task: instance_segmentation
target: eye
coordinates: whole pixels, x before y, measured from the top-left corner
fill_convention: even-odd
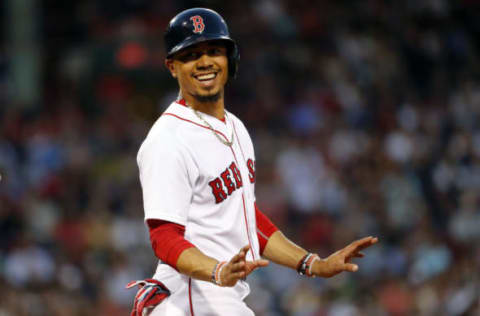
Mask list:
[[[218,56],[224,54],[224,49],[219,47],[213,47],[208,50],[208,54],[211,56]]]
[[[197,59],[202,55],[199,52],[191,51],[179,56],[179,59],[184,62],[192,61]]]

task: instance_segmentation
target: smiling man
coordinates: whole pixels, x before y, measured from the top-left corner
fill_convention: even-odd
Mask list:
[[[172,19],[165,34],[165,45],[167,51],[166,66],[179,85],[179,95],[154,124],[140,148],[137,158],[143,194],[145,217],[155,255],[160,259],[153,278],[129,283],[128,287],[140,285],[131,315],[254,315],[242,300],[250,293],[246,278],[254,269],[269,265],[267,259],[296,270],[300,275],[330,277],[344,271],[354,272],[359,268],[350,259],[363,256],[361,250],[377,242],[377,238],[367,237],[356,241],[326,258],[322,259],[289,241],[255,205],[255,158],[253,144],[243,123],[224,107],[224,85],[236,75],[239,58],[237,45],[230,37],[226,23],[218,13],[208,9],[196,8],[183,11]]]
[[[181,51],[166,60],[166,65],[174,78],[178,80],[181,95],[187,104],[202,112],[210,114],[220,119],[224,118],[223,100],[224,96],[224,87],[228,78],[228,71],[227,46],[225,40],[211,40],[213,41],[202,42]]]

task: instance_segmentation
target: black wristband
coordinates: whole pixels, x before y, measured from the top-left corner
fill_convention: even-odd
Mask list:
[[[319,259],[318,255],[313,253],[307,253],[309,254],[305,255],[299,263],[297,267],[297,272],[301,275],[305,275],[309,277],[315,277],[315,276],[312,272],[312,268],[315,261]]]
[[[297,266],[297,272],[301,275],[306,275],[309,268],[309,267],[307,263],[313,254],[311,253],[307,253],[302,259]]]

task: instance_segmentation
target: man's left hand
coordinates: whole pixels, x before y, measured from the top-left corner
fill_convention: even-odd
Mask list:
[[[369,236],[355,241],[344,248],[334,253],[325,259],[316,260],[312,268],[312,275],[329,278],[341,272],[345,271],[354,272],[358,270],[358,265],[350,262],[354,258],[360,258],[364,256],[360,251],[378,242],[378,238]]]

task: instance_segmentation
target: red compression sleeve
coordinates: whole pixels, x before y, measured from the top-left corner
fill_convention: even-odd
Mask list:
[[[260,254],[262,255],[267,243],[269,238],[272,234],[278,230],[278,229],[270,220],[267,216],[260,211],[255,202],[255,209],[257,229],[257,234],[260,246]]]
[[[159,220],[146,220],[149,228],[151,244],[155,254],[159,259],[176,269],[176,266],[178,258],[183,251],[195,246],[184,238],[185,228],[184,226],[170,222]]]

